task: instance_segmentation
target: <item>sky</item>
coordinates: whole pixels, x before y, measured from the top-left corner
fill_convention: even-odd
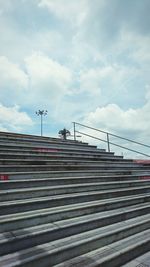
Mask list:
[[[58,136],[58,131],[65,127],[72,131],[72,122],[74,121],[123,136],[149,145],[150,119],[149,121],[150,105],[150,19],[149,13],[150,9],[150,0],[22,0],[0,0],[0,119],[0,131],[7,131],[40,135],[40,119],[35,112],[39,110],[47,110],[48,114],[43,119],[43,129],[44,135],[53,136]]]

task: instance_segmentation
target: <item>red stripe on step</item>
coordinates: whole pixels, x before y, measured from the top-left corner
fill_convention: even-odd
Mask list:
[[[35,149],[39,152],[51,152],[49,153],[54,152],[58,152],[60,150],[55,149],[41,148],[40,148]]]
[[[0,175],[0,180],[8,180],[9,179],[8,175]]]
[[[150,160],[134,160],[133,162],[141,164],[150,164]]]
[[[150,176],[144,176],[139,178],[142,180],[146,180],[144,179],[149,180],[150,178]]]

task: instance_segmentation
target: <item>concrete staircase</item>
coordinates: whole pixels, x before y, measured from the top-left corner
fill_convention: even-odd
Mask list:
[[[89,267],[100,266],[104,267],[131,266],[138,266],[138,262],[144,266],[150,266],[150,260],[148,264],[150,245],[150,204],[150,164],[143,164],[124,159],[102,149],[80,142],[68,140],[64,141],[59,139],[0,132],[0,256],[0,267],[48,267],[52,266],[59,267]]]

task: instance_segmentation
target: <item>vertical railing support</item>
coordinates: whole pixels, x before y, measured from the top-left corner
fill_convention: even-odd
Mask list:
[[[74,135],[74,141],[76,141],[76,129],[75,122],[73,122]]]
[[[42,118],[43,114],[42,113],[41,118],[41,137],[43,134],[43,116]]]
[[[108,148],[108,152],[110,152],[110,145],[109,138],[109,134],[107,132],[107,142]]]

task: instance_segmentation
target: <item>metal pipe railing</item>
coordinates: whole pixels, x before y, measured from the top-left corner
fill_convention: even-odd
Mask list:
[[[129,151],[137,153],[145,156],[150,157],[150,156],[144,153],[131,149],[125,147],[111,142],[109,140],[109,146],[110,144],[124,149],[125,149]],[[103,139],[98,138],[88,134],[78,131],[75,131],[86,136],[93,138],[97,140],[103,141],[103,142],[107,143],[107,141]],[[111,150],[107,151],[110,152],[110,151]]]
[[[80,123],[74,122],[73,121],[74,131],[74,140],[76,140],[76,134],[77,132],[79,133],[87,136],[104,142],[107,143],[108,151],[109,153],[110,151],[110,145],[113,145],[127,150],[130,151],[140,154],[145,156],[150,157],[150,155],[144,153],[136,150],[119,145],[114,143],[110,142],[110,138],[108,137],[112,136],[120,139],[125,140],[132,143],[137,144],[144,147],[150,148],[150,146],[130,139],[122,137],[118,135],[112,134],[112,133],[97,129],[93,127],[88,126]],[[91,135],[89,135],[85,133],[78,131],[76,131],[76,125],[77,125],[90,129],[106,134],[107,141],[93,136]]]

